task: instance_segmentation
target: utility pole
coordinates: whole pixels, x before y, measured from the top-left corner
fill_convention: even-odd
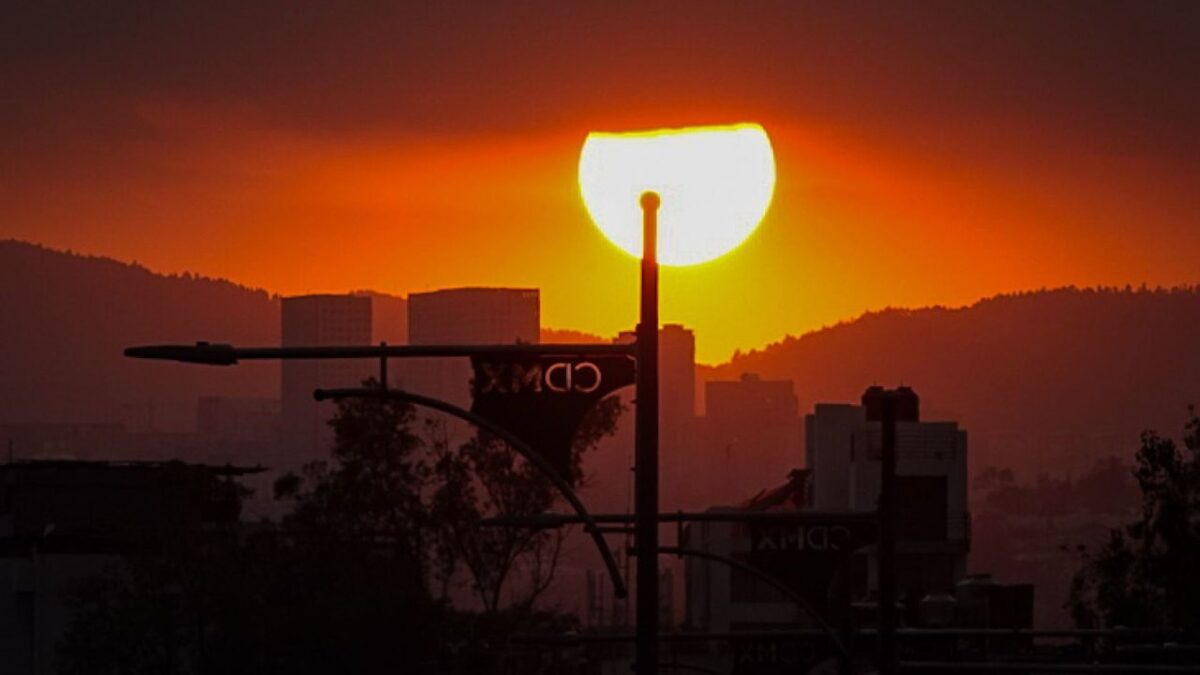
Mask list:
[[[878,505],[879,527],[879,550],[878,554],[879,576],[879,671],[881,675],[894,675],[896,671],[896,632],[897,628],[896,599],[895,502],[896,463],[896,424],[897,404],[895,391],[889,390],[881,393],[880,421],[881,425],[881,479]]]

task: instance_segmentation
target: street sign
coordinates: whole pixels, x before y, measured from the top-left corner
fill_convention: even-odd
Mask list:
[[[855,551],[876,541],[877,526],[872,513],[861,516],[845,516],[834,518],[826,516],[802,516],[786,524],[753,523],[749,524],[751,545],[748,563],[783,583],[806,600],[825,620],[832,620],[836,612],[847,611],[842,605],[865,580],[865,567],[855,566],[852,555]]]
[[[794,523],[782,524],[750,523],[751,549],[756,560],[769,560],[773,558],[794,559],[799,560],[807,554],[838,554],[851,551],[874,542],[876,529],[872,518],[833,520],[826,518],[806,520],[800,517]]]
[[[511,432],[547,460],[563,479],[569,477],[572,445],[578,428],[592,407],[609,394],[635,382],[635,361],[631,356],[616,354],[578,355],[481,352],[471,355],[474,376],[471,385],[472,411]]]

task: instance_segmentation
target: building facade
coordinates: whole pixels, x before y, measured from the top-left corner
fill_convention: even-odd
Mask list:
[[[700,434],[694,458],[702,461],[707,471],[696,473],[696,493],[709,501],[694,506],[731,505],[777,483],[802,461],[800,442],[801,437],[797,398],[791,380],[766,380],[748,372],[736,380],[707,382],[705,388],[705,416],[700,426]]]
[[[538,289],[522,288],[458,288],[411,294],[408,299],[408,333],[410,345],[437,345],[458,344],[471,345],[528,343],[535,344],[540,341],[540,295]],[[465,407],[470,405],[469,387],[471,370],[468,359],[410,359],[399,365],[402,383],[406,389]]]
[[[281,365],[281,448],[275,466],[282,469],[297,467],[307,462],[327,456],[333,435],[328,423],[335,406],[330,402],[317,403],[313,398],[313,391],[319,388],[360,386],[365,378],[377,373],[377,363],[351,359],[329,360],[306,360],[284,360]],[[281,299],[281,341],[283,347],[304,346],[366,345],[372,342],[372,300],[367,296],[325,294],[289,297]]]
[[[796,555],[759,558],[774,566],[770,572],[807,598],[812,606],[829,610],[828,620],[837,620],[856,606],[870,622],[873,616],[878,574],[873,534],[852,537],[854,547],[838,544],[839,554],[821,555],[820,546],[831,546],[827,531],[817,529],[830,522],[866,532],[873,528],[881,478],[881,427],[865,405],[819,404],[805,417],[806,469],[792,471],[784,487],[761,491],[732,510],[743,512],[771,511],[798,515],[789,539]],[[896,426],[897,588],[906,623],[919,626],[924,620],[921,607],[932,599],[952,597],[965,574],[970,541],[970,521],[967,506],[967,433],[951,421],[930,422],[919,419],[919,400],[914,392],[908,405],[901,406]],[[777,591],[706,560],[687,562],[687,621],[697,629],[722,631],[806,624],[804,613]],[[742,523],[713,522],[692,524],[688,529],[689,546],[749,561],[761,552],[762,531]],[[778,560],[793,560],[792,568],[777,565]]]
[[[695,338],[693,331],[680,324],[664,324],[659,331],[659,413],[660,503],[667,509],[694,508],[703,504],[702,491],[696,489],[695,472],[699,436],[697,432]],[[636,332],[623,330],[614,341],[628,344],[636,341]],[[633,393],[630,389],[624,396],[632,417]]]
[[[25,461],[0,465],[0,589],[0,671],[6,675],[49,675],[58,672],[58,651],[73,616],[72,593],[79,582],[115,569],[124,557],[144,553],[168,539],[232,532],[239,520],[240,499],[235,479],[256,470],[166,462]]]

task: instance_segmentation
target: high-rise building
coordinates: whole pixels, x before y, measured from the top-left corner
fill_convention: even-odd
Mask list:
[[[408,342],[413,345],[539,343],[540,329],[540,298],[538,289],[520,288],[458,288],[411,294],[408,299]],[[403,363],[403,384],[407,389],[465,407],[469,405],[470,363],[465,359],[414,359]]]
[[[813,412],[805,417],[806,449],[806,466],[813,474],[812,507],[819,510],[869,511],[875,509],[879,490],[881,431],[880,422],[871,420],[867,406],[844,404],[817,404]],[[955,421],[934,422],[920,421],[916,394],[909,391],[912,401],[897,411],[896,434],[897,474],[903,482],[918,482],[921,477],[946,485],[945,489],[930,486],[930,491],[941,495],[930,508],[945,515],[941,527],[952,537],[962,539],[966,533],[967,436]]]
[[[366,377],[376,373],[377,364],[369,361],[348,359],[332,360],[283,360],[281,367],[282,446],[280,460],[275,464],[281,468],[292,467],[327,455],[333,432],[328,425],[333,409],[332,402],[319,403],[313,400],[313,391],[318,388],[359,386]],[[372,300],[368,296],[323,294],[282,298],[281,307],[282,328],[281,341],[284,347],[302,346],[369,345],[372,341]]]
[[[697,465],[703,467],[704,474],[697,473],[699,493],[708,499],[708,505],[719,503],[730,504],[761,488],[772,484],[801,464],[799,404],[791,380],[764,380],[752,373],[745,373],[738,380],[706,382],[706,412],[703,427],[703,443],[696,449],[701,453]]]
[[[406,298],[373,291],[353,291],[351,295],[368,297],[371,301],[371,340],[372,344],[386,343],[390,345],[404,345],[409,343],[408,336],[408,306]]]
[[[899,588],[902,593],[908,588],[932,592],[949,592],[964,573],[969,545],[969,513],[967,507],[967,434],[953,421],[920,421],[918,397],[908,389],[896,415],[896,487]],[[818,511],[870,513],[876,509],[881,482],[881,424],[870,411],[872,389],[863,396],[865,405],[820,404],[805,418],[807,466],[812,475],[811,508]]]
[[[660,502],[667,509],[687,508],[696,505],[689,501],[693,481],[691,476],[695,469],[694,445],[696,437],[695,392],[695,339],[693,331],[679,324],[666,324],[659,328],[658,340],[659,354]],[[636,339],[635,331],[622,331],[617,338],[617,343],[633,343]],[[633,392],[629,390],[629,402],[633,401]]]
[[[881,425],[868,410],[874,390],[868,390],[863,404],[819,404],[805,419],[807,468],[792,472],[786,485],[768,490],[773,481],[746,492],[753,497],[723,511],[796,513],[797,523],[777,532],[794,538],[771,540],[771,529],[760,525],[756,544],[755,527],[720,521],[692,523],[685,530],[686,546],[758,564],[804,598],[830,621],[858,609],[869,609],[877,594],[878,566],[873,534],[846,549],[831,548],[827,523],[836,523],[854,541],[853,530],[874,531],[881,476]],[[926,611],[947,597],[953,606],[957,593],[960,610],[970,605],[957,591],[965,573],[969,539],[969,516],[966,503],[967,435],[955,422],[921,422],[917,394],[901,390],[896,425],[896,587],[909,625],[935,625],[939,619]],[[698,630],[722,631],[803,625],[806,618],[788,598],[747,575],[729,571],[707,560],[687,559],[687,619]],[[738,398],[742,404],[750,403],[751,394],[744,390]],[[1021,602],[1029,605],[1028,588],[1020,588]],[[722,403],[716,404],[737,411],[738,401]],[[784,386],[775,386],[778,395],[786,399]]]
[[[695,337],[693,331],[679,324],[665,324],[659,330],[660,423],[665,429],[689,427],[694,423],[695,411]]]
[[[409,343],[415,345],[452,344],[493,344],[538,343],[540,328],[540,299],[538,290],[529,288],[458,288],[411,294],[408,299],[408,317]]]

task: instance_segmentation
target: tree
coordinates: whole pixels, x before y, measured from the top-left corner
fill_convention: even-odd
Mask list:
[[[565,530],[539,530],[522,528],[480,527],[478,522],[490,515],[508,516],[538,514],[549,510],[559,498],[556,488],[535,466],[523,460],[503,441],[482,431],[455,451],[442,454],[433,470],[439,482],[431,503],[431,521],[435,524],[436,552],[442,580],[447,581],[463,569],[471,579],[471,590],[487,612],[496,612],[505,605],[523,611],[530,611],[554,579],[566,534]],[[582,458],[604,437],[613,433],[623,408],[617,397],[603,399],[586,417],[574,441],[565,481],[575,488],[582,482]],[[515,572],[524,572],[524,587],[514,589],[510,583]]]
[[[1094,554],[1084,553],[1082,566],[1073,579],[1069,604],[1074,619],[1079,626],[1170,626],[1183,628],[1193,635],[1200,634],[1200,566],[1200,421],[1194,408],[1189,408],[1189,418],[1185,426],[1182,448],[1173,440],[1149,431],[1143,433],[1133,473],[1141,493],[1141,518],[1125,527],[1111,531],[1107,542]]]
[[[415,568],[415,578],[425,583],[425,530],[430,526],[423,498],[432,479],[430,444],[414,432],[415,412],[410,404],[393,400],[350,398],[338,402],[337,410],[330,423],[335,432],[330,460],[313,462],[305,466],[301,475],[287,474],[275,483],[275,499],[293,501],[293,509],[281,523],[286,531],[336,541],[345,546],[357,546],[368,542],[375,550],[387,550],[396,558]],[[367,380],[366,386],[378,386],[374,380]]]
[[[566,532],[478,526],[488,516],[512,516],[542,513],[553,507],[560,497],[552,482],[499,438],[481,431],[454,448],[432,423],[418,433],[416,413],[410,404],[388,399],[364,398],[340,400],[333,420],[335,442],[331,461],[309,464],[302,477],[290,476],[277,485],[277,496],[295,500],[294,512],[284,523],[290,529],[346,533],[352,536],[385,536],[406,549],[417,568],[415,575],[437,590],[434,595],[447,600],[454,581],[463,576],[469,579],[469,588],[486,612],[496,612],[506,607],[529,612],[554,579]],[[566,481],[574,487],[582,481],[582,457],[604,437],[613,433],[623,408],[617,396],[602,400],[585,418],[572,445]]]
[[[336,435],[330,458],[283,477],[275,485],[277,499],[291,501],[291,511],[278,523],[247,524],[220,533],[188,532],[129,554],[108,573],[81,583],[74,596],[74,617],[61,652],[64,673],[172,673],[485,672],[495,664],[493,647],[513,631],[572,626],[571,618],[534,607],[554,576],[564,536],[561,532],[478,527],[485,516],[539,513],[552,507],[559,498],[550,482],[495,438],[480,433],[454,449],[430,427],[421,428],[413,406],[391,399],[349,399],[340,401],[332,423]],[[599,404],[582,427],[573,446],[568,482],[582,481],[582,456],[615,428],[622,404],[614,397]],[[480,615],[448,609],[446,589],[451,578],[465,574],[486,612]]]

